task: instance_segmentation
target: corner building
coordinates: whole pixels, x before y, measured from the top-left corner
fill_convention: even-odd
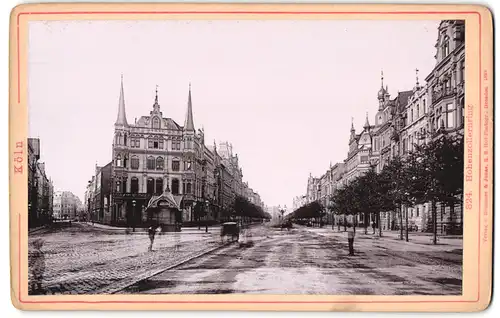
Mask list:
[[[145,213],[146,207],[152,195],[159,195],[167,189],[171,192],[175,200],[184,210],[183,220],[192,219],[192,204],[202,197],[203,191],[204,154],[207,150],[204,145],[204,136],[203,131],[195,131],[193,116],[191,94],[191,86],[188,93],[187,110],[183,127],[172,119],[164,116],[161,110],[157,93],[149,115],[140,117],[134,124],[128,123],[126,116],[125,98],[122,78],[120,90],[118,114],[115,127],[112,151],[112,181],[111,208],[104,221],[108,223],[136,223],[147,222],[152,216]]]

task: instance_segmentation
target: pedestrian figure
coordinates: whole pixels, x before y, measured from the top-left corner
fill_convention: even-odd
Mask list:
[[[43,276],[45,268],[45,258],[44,253],[41,249],[43,246],[43,239],[35,239],[31,244],[33,250],[29,252],[29,268],[31,276],[31,288],[32,294],[42,294],[44,293],[42,288]]]
[[[375,231],[376,225],[374,221],[372,221],[372,224],[373,234],[375,234]]]
[[[148,250],[148,251],[152,251],[152,249],[156,233],[159,227],[160,226],[156,225],[154,226],[150,226],[148,230],[149,240],[150,238],[150,244]]]
[[[352,225],[352,224],[349,223],[347,226],[348,241],[349,247],[349,255],[352,256],[354,255],[354,245],[355,229]]]

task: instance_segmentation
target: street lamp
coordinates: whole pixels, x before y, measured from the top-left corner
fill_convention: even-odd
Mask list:
[[[205,228],[205,232],[208,233],[208,219],[209,203],[211,203],[207,200],[205,200],[205,226],[206,224]]]
[[[134,200],[132,200],[133,212],[132,218],[132,222],[133,232],[135,232],[135,213],[136,201]]]

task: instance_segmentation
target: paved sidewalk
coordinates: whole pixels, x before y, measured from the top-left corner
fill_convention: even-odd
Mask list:
[[[383,232],[381,238],[377,234],[373,235],[369,230],[368,234],[364,234],[364,229],[356,228],[356,234],[355,241],[360,241],[373,242],[374,245],[382,245],[392,250],[401,251],[444,251],[459,250],[463,249],[463,239],[440,238],[437,245],[434,245],[432,241],[432,236],[424,235],[415,235],[409,234],[409,242],[399,239],[399,233],[391,232]],[[315,234],[347,241],[347,232],[338,232],[338,229],[333,230],[330,228],[321,228],[299,227],[302,229]]]
[[[107,231],[119,233],[124,233],[128,232],[128,234],[147,234],[148,228],[139,227],[135,228],[135,233],[131,227],[127,228],[128,227],[119,227],[113,226],[97,223],[92,224],[91,222],[79,222],[78,224],[84,226],[88,226]],[[181,227],[181,233],[186,234],[196,234],[205,233],[205,226],[201,226],[199,230],[198,227]],[[208,233],[218,233],[220,230],[220,226],[208,226]],[[162,235],[165,235],[177,233],[179,232],[163,232]]]

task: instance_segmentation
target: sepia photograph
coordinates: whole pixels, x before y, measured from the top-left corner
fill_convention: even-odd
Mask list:
[[[491,22],[484,8],[470,11],[443,6],[435,9],[367,6],[368,11],[320,7],[302,7],[264,6],[179,6],[166,4],[157,6],[136,5],[114,12],[115,6],[72,6],[29,5],[11,14],[11,251],[13,298],[16,308],[105,309],[184,309],[271,310],[383,311],[410,308],[417,310],[479,310],[489,300],[492,216],[491,114],[489,80],[491,43],[486,41]]]

